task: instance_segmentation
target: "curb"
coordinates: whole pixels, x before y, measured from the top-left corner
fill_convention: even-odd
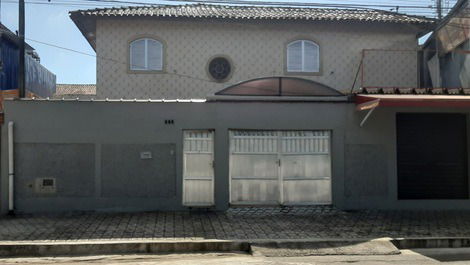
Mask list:
[[[228,241],[216,241],[206,240],[204,241],[184,241],[166,242],[162,241],[156,242],[105,242],[91,243],[36,243],[0,244],[0,257],[29,257],[52,256],[69,256],[92,255],[130,254],[168,253],[201,252],[228,252],[239,251],[250,252],[250,244],[246,242]]]
[[[6,243],[0,243],[0,257],[33,257],[56,256],[75,256],[98,255],[139,254],[209,252],[247,252],[252,253],[252,246],[261,246],[277,248],[282,248],[289,245],[296,245],[299,249],[317,244],[325,244],[334,245],[342,242],[346,244],[355,244],[367,241],[386,241],[392,243],[397,249],[424,248],[455,248],[470,247],[470,238],[465,238],[391,238],[357,239],[352,240],[346,239],[314,239],[292,240],[231,240],[167,241],[101,241],[95,242],[91,241],[77,242],[54,242],[50,243],[46,242]]]
[[[457,237],[441,238],[436,238],[401,238],[391,239],[391,242],[399,249],[425,248],[461,248],[470,247],[470,238]]]

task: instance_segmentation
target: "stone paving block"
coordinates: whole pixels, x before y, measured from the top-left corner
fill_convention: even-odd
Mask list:
[[[53,215],[28,215],[0,218],[0,238],[4,241],[31,241],[84,240],[161,239],[168,240],[185,238],[189,240],[212,239],[290,239],[313,238],[367,238],[390,237],[458,237],[470,236],[470,211],[381,211],[377,210],[348,212],[341,211],[332,207],[323,206],[319,207],[243,207],[230,209],[226,212],[161,212],[112,214],[108,213],[96,213]]]

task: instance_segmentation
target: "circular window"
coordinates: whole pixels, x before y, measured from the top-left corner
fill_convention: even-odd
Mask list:
[[[223,81],[227,79],[230,75],[232,69],[230,61],[226,58],[222,57],[218,57],[214,58],[209,62],[208,69],[209,74],[214,80],[219,81]]]

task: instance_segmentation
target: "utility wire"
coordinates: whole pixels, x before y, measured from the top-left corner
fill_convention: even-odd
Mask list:
[[[89,3],[85,3],[61,2],[35,2],[27,1],[25,2],[26,4],[41,5],[61,6],[68,6],[72,7],[76,6],[81,7],[113,7],[116,5],[109,4]],[[3,1],[3,3],[14,4],[18,4],[18,1],[4,0]]]
[[[185,2],[202,3],[212,3],[223,4],[246,5],[250,5],[283,6],[298,6],[309,7],[313,6],[324,7],[335,7],[356,8],[361,7],[366,8],[377,7],[396,8],[397,5],[371,4],[333,4],[314,2],[283,2],[261,1],[237,0],[211,0],[207,1],[203,0],[188,0]],[[433,9],[433,7],[429,5],[425,6],[419,5],[399,5],[399,8],[405,8],[428,9]],[[171,2],[181,2],[178,0],[165,0]],[[108,0],[86,0],[89,1],[110,1]]]
[[[435,8],[431,6],[423,6],[419,9],[407,6],[397,6],[399,10],[394,10],[389,7],[392,5],[388,5],[388,10],[384,9],[384,6],[372,5],[358,5],[344,4],[340,5],[336,4],[319,4],[301,3],[306,7],[336,8],[349,9],[353,8],[356,9],[370,9],[390,12],[401,11],[402,14],[414,15],[418,15],[432,18],[436,18]],[[146,2],[140,2],[120,1],[116,0],[112,1],[92,0],[81,0],[81,2],[76,1],[74,2],[64,2],[62,1],[46,2],[29,1],[25,4],[50,5],[55,6],[76,7],[80,8],[85,7],[93,7],[104,8],[115,7],[116,3],[137,5],[154,6],[160,6],[164,4],[154,4]],[[230,4],[226,1],[190,1],[185,3],[203,3]],[[288,5],[291,3],[283,2],[284,6],[295,7],[300,7],[297,5]],[[17,3],[17,1],[11,0],[4,0],[5,3]],[[263,5],[267,2],[256,2],[257,5]],[[243,4],[251,4],[245,1]],[[172,0],[162,0],[165,1],[174,1]],[[430,11],[425,11],[424,9],[428,9]]]
[[[273,6],[304,7],[325,7],[360,8],[365,8],[380,7],[393,9],[397,7],[400,9],[428,9],[433,10],[436,8],[432,5],[402,5],[398,4],[394,5],[388,4],[370,4],[350,3],[346,4],[336,3],[304,2],[283,2],[261,1],[233,0],[208,0],[210,1],[202,0],[188,0],[184,1],[176,0],[162,0],[166,2],[205,3],[234,5]],[[125,1],[119,0],[81,0],[74,3],[80,2],[86,2],[106,4],[122,4],[145,5],[153,6],[155,5],[160,6],[163,4],[159,4],[148,2]],[[29,1],[29,3],[34,3],[55,4],[56,1],[47,2],[33,1]],[[73,3],[68,1],[57,2],[57,4],[62,4]],[[9,2],[17,3],[17,1],[9,0]]]
[[[98,58],[116,63],[121,64],[128,66],[127,62],[124,62],[113,58],[109,58],[101,56],[99,56],[81,51],[76,50],[49,43],[32,39],[28,38],[25,38],[26,40],[34,42],[48,46],[80,54],[96,58]],[[215,81],[207,79],[196,77],[190,75],[182,74],[174,72],[162,72],[165,74],[178,76],[192,79],[202,81],[213,83],[217,83]]]
[[[187,1],[179,1],[177,2],[192,3],[209,3],[214,4],[241,5],[239,4],[247,5],[276,6],[301,7],[306,7],[339,8],[349,9],[353,8],[358,9],[368,9],[395,12],[404,11],[400,13],[411,15],[416,15],[434,18],[437,16],[435,7],[431,5],[420,6],[416,5],[409,6],[396,2],[393,4],[386,5],[378,4],[354,4],[350,3],[346,4],[333,4],[313,2],[277,2],[255,1],[248,1],[234,0],[228,1],[216,0],[210,1],[191,0]],[[28,1],[27,4],[51,5],[75,7],[99,7],[103,8],[110,7],[115,7],[115,5],[130,5],[160,6],[164,3],[159,4],[148,2],[124,1],[120,0],[88,0],[66,1],[56,1],[52,0],[52,2],[32,1]],[[170,2],[172,6],[178,0],[162,0],[162,2]],[[17,1],[11,0],[3,0],[7,3],[17,3]],[[349,0],[352,1],[361,1],[359,0]]]

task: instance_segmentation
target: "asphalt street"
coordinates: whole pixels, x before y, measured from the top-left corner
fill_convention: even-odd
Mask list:
[[[223,265],[247,264],[250,265],[278,265],[285,264],[289,265],[316,264],[372,264],[376,265],[387,264],[437,264],[441,263],[450,264],[470,264],[470,248],[460,248],[456,249],[424,249],[402,250],[400,255],[370,255],[366,256],[358,255],[336,255],[314,256],[278,257],[253,256],[246,253],[203,253],[181,254],[143,255],[121,255],[99,256],[65,257],[16,258],[0,259],[0,264],[55,264],[59,265],[72,264],[126,264],[149,265],[153,264],[172,265],[189,264],[212,265],[218,264]]]

